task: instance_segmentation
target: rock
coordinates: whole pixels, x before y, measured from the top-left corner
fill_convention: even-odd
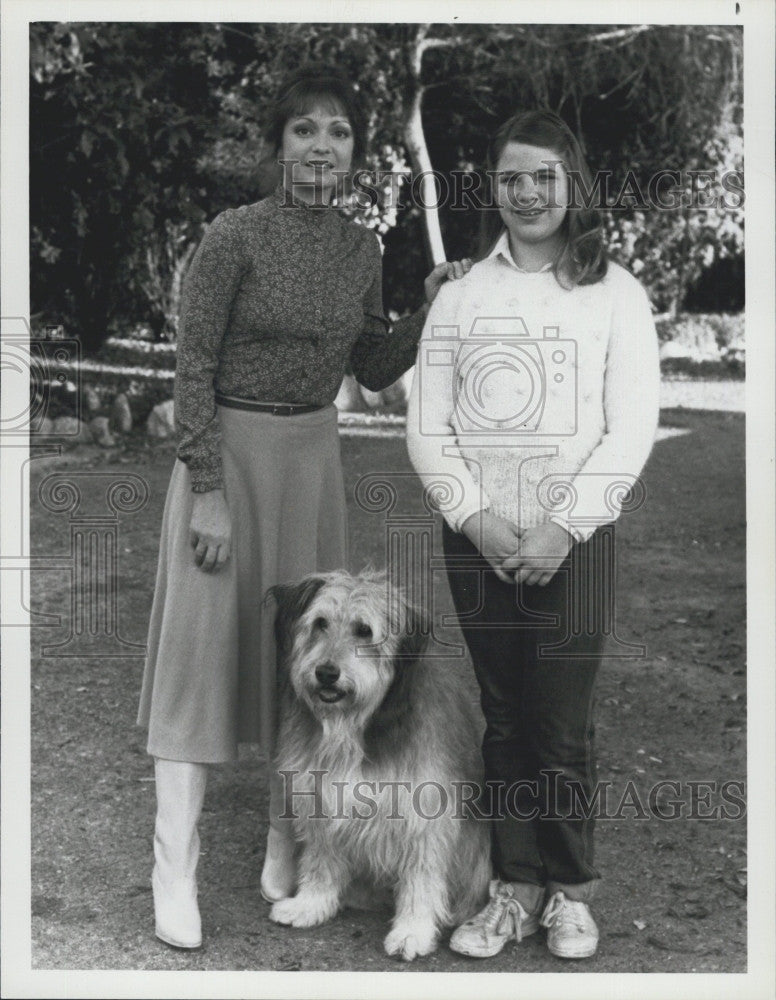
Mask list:
[[[37,424],[41,418],[34,420],[43,410],[45,417],[46,401],[40,389],[35,388],[31,393],[30,405],[29,410],[31,422]]]
[[[45,436],[50,436],[53,432],[54,422],[51,418],[44,416],[38,420],[34,421],[32,427],[32,432],[38,435]]]
[[[376,392],[360,387],[361,394],[368,410],[380,409],[389,412],[405,412],[408,395],[408,387],[403,377],[384,389]]]
[[[60,416],[54,420],[51,434],[55,436],[60,436],[70,440],[73,444],[92,443],[93,437],[90,428],[86,423],[73,416]]]
[[[670,339],[661,346],[661,358],[688,358],[694,362],[714,361],[719,359],[720,353],[716,332],[717,326],[709,316],[685,314],[672,321],[668,329]]]
[[[368,410],[373,410],[381,406],[383,402],[383,391],[371,391],[362,386],[361,385],[360,389],[363,400]]]
[[[689,358],[692,352],[687,346],[682,344],[677,341],[666,341],[660,347],[659,354],[660,360],[679,358]]]
[[[365,412],[367,408],[361,389],[358,383],[352,375],[345,375],[334,404],[338,411],[343,412]]]
[[[100,408],[101,404],[100,399],[95,389],[91,386],[86,386],[83,391],[82,396],[82,401],[87,412],[94,415]]]
[[[403,412],[405,411],[411,388],[413,375],[413,369],[411,369],[381,392],[383,405],[387,410]]]
[[[746,356],[745,343],[742,341],[735,341],[722,348],[721,353],[722,359],[727,363],[733,365],[738,365],[743,367],[745,364]]]
[[[108,417],[102,416],[97,416],[90,421],[89,426],[95,442],[102,447],[111,447],[115,446],[116,442],[110,430]]]
[[[121,433],[129,433],[133,425],[132,415],[127,396],[125,393],[119,393],[115,398],[113,402],[111,414],[111,419],[113,427]]]
[[[147,433],[149,437],[162,440],[171,437],[175,434],[174,413],[174,402],[171,398],[155,406],[148,417],[146,424]]]

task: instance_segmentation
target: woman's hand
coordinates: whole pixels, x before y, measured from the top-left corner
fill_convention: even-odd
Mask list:
[[[472,268],[472,262],[468,257],[458,261],[444,262],[435,266],[424,282],[424,289],[426,301],[430,305],[434,300],[442,284],[447,280],[457,280],[463,277]]]
[[[506,558],[513,557],[519,546],[521,535],[519,530],[512,522],[494,515],[485,509],[468,517],[462,526],[462,533],[478,548],[482,555],[490,564],[497,577],[504,583],[512,583],[512,577],[503,571],[503,563]]]
[[[193,506],[190,524],[190,542],[195,551],[194,557],[197,565],[205,572],[218,571],[230,557],[231,543],[231,518],[222,488],[203,493],[193,493]]]
[[[502,571],[516,571],[514,578],[516,583],[544,586],[552,579],[573,545],[574,539],[564,528],[554,522],[548,522],[539,526],[525,529],[522,533],[518,552],[503,561]]]

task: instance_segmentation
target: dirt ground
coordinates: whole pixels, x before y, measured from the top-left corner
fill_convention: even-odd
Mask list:
[[[676,430],[657,443],[645,474],[648,498],[642,509],[622,518],[617,535],[617,634],[622,641],[646,645],[646,657],[606,659],[600,673],[597,712],[599,779],[610,781],[617,817],[597,823],[597,864],[604,876],[595,906],[602,937],[597,957],[582,963],[564,963],[550,956],[539,934],[483,963],[453,955],[443,942],[435,955],[407,966],[387,957],[381,948],[389,916],[345,911],[327,925],[308,930],[286,929],[271,923],[258,890],[266,830],[267,788],[261,760],[247,749],[238,764],[213,772],[201,824],[200,898],[206,944],[201,951],[186,954],[165,947],[154,938],[150,882],[154,801],[153,771],[142,733],[134,724],[143,661],[139,655],[110,657],[97,653],[69,658],[40,649],[66,640],[72,619],[70,575],[61,565],[32,574],[33,611],[54,616],[32,630],[32,863],[33,965],[34,969],[467,971],[510,972],[744,972],[746,967],[746,818],[721,818],[722,807],[735,817],[742,789],[724,783],[746,781],[744,418],[740,413],[664,410],[661,423]],[[105,484],[130,474],[142,477],[149,489],[146,506],[117,515],[118,631],[123,640],[143,645],[152,594],[162,507],[173,456],[170,446],[146,447],[138,438],[129,449],[109,454],[86,448],[31,463],[32,554],[68,563],[74,513],[46,510],[37,492],[49,475],[64,472],[81,486],[83,508],[106,513]],[[341,444],[350,495],[358,477],[369,471],[409,472],[403,440],[348,437]],[[352,568],[383,561],[383,522],[353,503],[350,516]],[[659,819],[649,807],[649,790],[661,779],[679,783],[671,793],[683,814],[674,820]],[[409,511],[422,514],[417,483],[402,477]],[[435,597],[438,613],[452,610],[446,583],[438,572]],[[465,660],[455,661],[476,700],[476,688]],[[628,794],[646,807],[644,815],[621,799]]]

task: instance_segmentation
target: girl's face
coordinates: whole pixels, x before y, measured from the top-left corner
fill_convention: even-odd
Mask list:
[[[350,170],[354,144],[353,130],[347,118],[339,108],[321,103],[313,106],[302,115],[292,117],[285,124],[278,159],[289,161],[284,168],[284,183],[296,197],[308,202],[328,202],[333,194],[339,172],[340,178]]]
[[[508,230],[512,246],[546,247],[549,257],[556,252],[563,240],[561,229],[568,210],[569,190],[568,176],[558,154],[554,150],[518,142],[507,142],[496,164],[496,197],[501,217]]]

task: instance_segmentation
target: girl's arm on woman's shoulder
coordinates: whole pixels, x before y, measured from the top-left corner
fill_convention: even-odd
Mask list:
[[[590,537],[597,526],[612,522],[620,514],[620,502],[625,492],[618,484],[630,484],[639,477],[652,448],[659,419],[660,373],[657,335],[648,296],[640,283],[624,269],[610,266],[613,294],[610,332],[603,389],[605,433],[572,482],[577,496],[570,523],[560,515],[551,517],[578,539]],[[576,523],[576,517],[582,518],[584,523]]]
[[[220,351],[234,297],[245,269],[242,232],[237,212],[229,209],[215,218],[208,228],[192,260],[184,285],[179,326],[174,394],[175,419],[178,438],[178,458],[189,467],[193,492],[206,492],[223,486],[219,442],[220,436],[214,398],[214,380],[217,372]]]
[[[470,516],[490,506],[488,498],[473,478],[460,453],[452,422],[454,405],[455,357],[459,342],[453,331],[459,320],[458,304],[460,291],[456,283],[450,283],[441,288],[429,311],[419,348],[407,413],[407,443],[410,460],[434,506],[441,511],[452,528],[458,531]]]

